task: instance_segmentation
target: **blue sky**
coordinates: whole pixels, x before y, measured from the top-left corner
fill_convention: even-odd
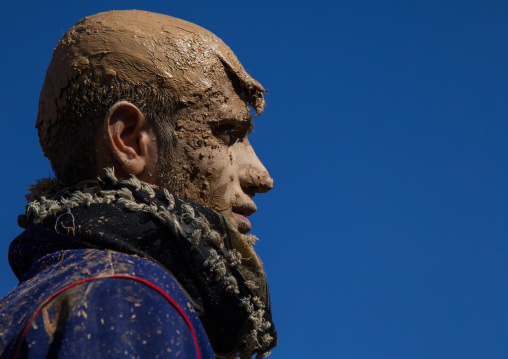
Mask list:
[[[264,1],[249,2],[203,1],[101,1],[10,2],[3,6],[0,24],[1,47],[0,96],[4,134],[1,144],[3,159],[0,254],[0,294],[5,294],[17,283],[7,264],[7,246],[19,232],[15,217],[23,211],[26,186],[51,172],[48,161],[42,156],[34,127],[38,97],[53,47],[69,27],[86,15],[113,9],[141,9],[168,14],[196,23],[214,32],[232,48],[248,71],[269,90],[266,111],[257,120],[251,141],[276,183],[271,193],[255,196],[259,210],[253,217],[253,233],[261,237],[257,247],[265,265],[271,286],[274,317],[281,341],[272,358],[508,358],[508,3],[501,1]]]

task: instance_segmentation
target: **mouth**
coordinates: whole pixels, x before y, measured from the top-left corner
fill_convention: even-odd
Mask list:
[[[232,212],[233,215],[239,232],[243,234],[244,234],[250,231],[252,227],[251,223],[248,219],[247,217],[253,214],[256,210],[256,209],[249,206],[250,207],[233,207]]]

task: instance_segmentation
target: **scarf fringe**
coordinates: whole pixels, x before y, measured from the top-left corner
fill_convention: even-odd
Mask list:
[[[186,204],[182,204],[182,210],[181,221],[173,211],[175,204],[174,196],[164,189],[164,196],[167,201],[166,206],[158,206],[154,203],[146,204],[137,202],[131,190],[125,186],[130,186],[136,191],[141,191],[147,194],[151,199],[157,195],[151,186],[140,181],[134,176],[124,180],[120,180],[115,176],[114,168],[105,168],[106,178],[115,186],[119,184],[123,186],[121,189],[105,190],[95,181],[82,182],[72,190],[72,194],[68,199],[62,196],[58,199],[51,199],[66,190],[70,190],[59,180],[52,178],[37,180],[35,185],[31,186],[26,197],[28,203],[26,207],[26,213],[37,225],[49,217],[55,217],[60,213],[65,212],[58,216],[55,225],[55,232],[59,229],[58,224],[60,217],[70,214],[72,209],[82,205],[89,207],[93,204],[109,204],[116,203],[124,205],[129,211],[148,213],[166,226],[175,234],[185,234],[192,242],[193,246],[198,245],[203,238],[209,238],[218,249],[223,253],[228,264],[232,267],[242,266],[242,261],[252,261],[254,258],[246,258],[236,249],[225,249],[224,240],[219,233],[211,228],[207,219],[196,215],[194,208]],[[241,341],[244,345],[239,352],[233,354],[243,359],[251,358],[252,355],[257,354],[256,358],[264,358],[271,353],[266,350],[275,339],[266,332],[272,324],[264,319],[265,309],[265,303],[257,296],[250,295],[241,299],[240,307],[244,307],[249,314],[248,318],[252,326],[250,331],[243,334]],[[205,260],[204,264],[211,272],[215,280],[224,283],[225,291],[240,294],[239,286],[234,276],[228,274],[223,257],[215,250],[211,248],[209,257]],[[247,244],[252,247],[258,239],[252,235],[243,235],[238,233]],[[256,282],[247,280],[245,284],[251,290],[257,290]],[[65,227],[68,235],[75,233],[74,222],[72,228]],[[255,258],[254,265],[261,265],[259,259]],[[105,182],[99,178],[98,182]]]

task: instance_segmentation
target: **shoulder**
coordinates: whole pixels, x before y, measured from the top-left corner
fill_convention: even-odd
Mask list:
[[[108,357],[135,357],[139,355],[149,357],[169,357],[182,355],[186,358],[213,358],[213,354],[199,319],[192,306],[172,276],[161,267],[149,260],[120,253],[91,250],[86,251],[66,251],[65,258],[53,259],[60,265],[59,278],[52,281],[53,291],[42,290],[38,305],[29,309],[18,337],[15,352],[31,352],[34,345],[37,353],[44,352],[51,356],[50,350],[58,347],[58,358],[84,358],[96,356],[97,352],[108,353]],[[67,269],[74,266],[72,272]]]

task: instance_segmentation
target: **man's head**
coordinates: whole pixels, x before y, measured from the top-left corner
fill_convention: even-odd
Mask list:
[[[113,11],[84,18],[68,31],[55,49],[41,93],[37,123],[41,145],[58,178],[70,185],[85,179],[92,178],[106,166],[113,165],[120,175],[135,175],[146,182],[165,187],[179,196],[204,204],[222,214],[238,229],[245,234],[250,228],[250,223],[245,217],[256,210],[251,198],[255,193],[268,191],[272,186],[272,180],[249,144],[247,136],[252,127],[250,105],[258,115],[264,109],[263,87],[248,75],[232,52],[220,39],[201,27],[172,17],[140,11]]]

